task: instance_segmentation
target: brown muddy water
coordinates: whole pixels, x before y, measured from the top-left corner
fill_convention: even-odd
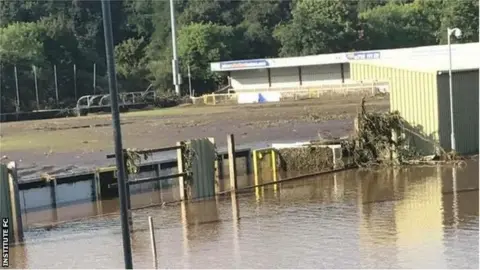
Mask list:
[[[229,195],[219,199],[187,204],[181,204],[135,210],[132,240],[134,268],[152,268],[152,262],[147,217],[153,216],[155,229],[159,268],[475,268],[479,267],[479,173],[478,161],[469,161],[466,168],[436,167],[415,167],[374,171],[352,170],[260,188],[233,198]],[[58,208],[53,218],[50,211],[26,213],[27,224],[46,217],[58,221],[88,216],[80,221],[70,221],[51,228],[31,228],[25,231],[26,240],[24,245],[12,247],[10,253],[12,266],[18,268],[123,268],[123,259],[120,223],[117,211],[116,200]],[[162,194],[143,193],[132,198],[132,205],[137,206],[149,204]],[[89,217],[100,213],[104,216]]]

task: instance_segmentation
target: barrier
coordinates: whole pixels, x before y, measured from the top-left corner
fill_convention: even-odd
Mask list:
[[[265,184],[274,183],[274,191],[277,188],[275,183],[291,176],[292,175],[284,174],[289,172],[281,170],[281,162],[285,162],[283,154],[286,154],[281,150],[290,149],[310,148],[319,149],[325,149],[312,155],[316,155],[324,153],[324,157],[318,157],[320,163],[311,163],[314,164],[325,164],[321,162],[325,162],[331,165],[327,167],[314,167],[312,171],[305,171],[299,172],[295,171],[294,173],[302,173],[306,174],[319,173],[327,171],[333,171],[345,168],[350,166],[351,161],[350,157],[343,157],[342,148],[340,144],[313,144],[309,142],[296,142],[298,143],[282,144],[272,144],[272,147],[252,150],[254,177],[254,186],[260,186]],[[313,159],[316,157],[307,155],[299,158]],[[324,151],[329,148],[331,150]]]
[[[195,104],[213,105],[226,104],[246,104],[270,102],[277,102],[290,99],[306,99],[321,98],[326,95],[356,95],[354,94],[363,95],[389,94],[388,82],[384,81],[368,81],[370,82],[351,83],[326,85],[321,85],[312,87],[282,88],[242,89],[238,89],[236,93],[220,94],[214,93],[210,94],[206,94],[200,97],[191,97],[192,103]]]

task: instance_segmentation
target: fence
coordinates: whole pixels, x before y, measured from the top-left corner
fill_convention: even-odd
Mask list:
[[[105,74],[105,66],[96,63],[88,64],[63,64],[38,66],[32,65],[4,65],[0,63],[0,93],[2,93],[1,105],[2,113],[49,109],[64,108],[70,105],[74,105],[81,96],[88,95],[96,95],[108,92],[106,76],[100,74]],[[128,89],[132,84],[124,80],[119,80],[118,85],[120,92],[144,91],[143,85],[136,89]]]
[[[272,144],[271,148],[257,149],[235,149],[234,135],[229,135],[227,152],[218,153],[213,138],[205,138],[178,143],[177,145],[163,148],[133,151],[141,157],[145,154],[159,153],[164,157],[168,151],[176,153],[176,158],[159,161],[147,161],[144,156],[134,167],[127,163],[132,161],[132,150],[124,150],[128,157],[124,161],[128,170],[127,198],[133,198],[127,202],[128,209],[133,209],[180,201],[193,201],[223,194],[248,191],[255,187],[256,193],[265,186],[273,184],[273,190],[281,182],[324,172],[343,169],[347,163],[338,148],[316,144],[311,147],[324,148],[329,163],[339,161],[336,166],[322,170],[320,166],[313,166],[312,171],[286,171],[282,163],[285,158],[283,150],[288,149],[297,150],[307,147],[303,145],[282,145]],[[101,215],[111,213],[111,199],[119,197],[115,165],[83,174],[47,175],[37,179],[23,179],[19,184],[20,209],[25,218],[26,226],[55,223],[61,220],[73,220],[84,217],[86,211],[92,215]],[[62,208],[69,205],[82,205],[83,210],[78,213],[69,212],[67,208]],[[296,160],[308,160],[318,158],[307,148],[307,155]],[[42,216],[32,213],[27,220],[27,213],[42,211]],[[114,158],[115,154],[109,154],[107,158]]]
[[[192,103],[200,105],[238,104],[238,97],[243,93],[264,93],[275,92],[280,94],[280,100],[292,100],[320,98],[337,95],[343,96],[352,95],[375,95],[379,93],[388,93],[388,85],[386,82],[376,81],[360,83],[321,85],[315,87],[280,88],[254,89],[242,89],[235,93],[227,93],[217,94],[219,93],[206,94],[200,97],[192,97]]]

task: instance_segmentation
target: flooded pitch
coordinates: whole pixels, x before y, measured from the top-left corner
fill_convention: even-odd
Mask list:
[[[153,268],[147,218],[153,216],[155,228],[159,268],[475,268],[479,268],[479,232],[478,161],[469,161],[467,168],[433,167],[413,167],[394,170],[390,169],[376,172],[353,170],[261,188],[246,194],[201,202],[135,210],[132,238],[134,268]],[[123,268],[123,256],[119,216],[114,214],[65,223],[53,228],[25,230],[26,241],[24,245],[10,248],[11,266],[18,268]],[[88,216],[97,213],[95,203],[58,209],[58,216]],[[159,194],[144,193],[135,197],[132,202],[136,206],[140,206]],[[103,202],[103,213],[117,212],[118,201]],[[46,212],[27,213],[26,218],[35,219],[34,215],[45,215]]]

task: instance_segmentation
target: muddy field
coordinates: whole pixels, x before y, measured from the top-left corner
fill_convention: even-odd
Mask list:
[[[250,146],[263,142],[282,141],[298,141],[315,139],[321,136],[325,138],[347,136],[353,128],[353,118],[359,109],[360,97],[341,97],[267,104],[224,106],[182,106],[173,108],[125,113],[121,115],[124,148],[154,148],[174,145],[178,141],[203,137],[215,137],[218,147],[226,146],[226,135],[230,133],[235,135],[237,147]],[[1,155],[4,159],[19,161],[20,176],[30,176],[44,172],[53,173],[106,165],[115,161],[106,159],[105,155],[113,152],[113,135],[111,125],[111,117],[107,115],[95,115],[85,117],[2,123],[0,134]],[[388,97],[375,97],[368,100],[367,104],[372,110],[385,111],[389,108]]]

